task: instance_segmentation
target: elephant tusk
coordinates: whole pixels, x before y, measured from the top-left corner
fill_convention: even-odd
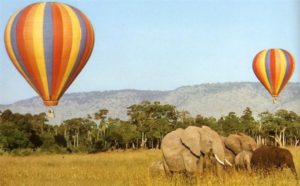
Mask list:
[[[214,154],[215,157],[218,162],[224,166],[224,162],[220,160],[216,154]]]
[[[231,168],[233,166],[229,161],[225,159],[225,161]]]

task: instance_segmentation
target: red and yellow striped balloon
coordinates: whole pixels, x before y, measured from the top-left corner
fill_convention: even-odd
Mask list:
[[[50,106],[57,105],[60,98],[83,68],[87,62],[93,49],[94,41],[94,32],[91,24],[87,17],[79,10],[71,6],[62,3],[50,2],[36,3],[29,5],[11,17],[6,27],[5,34],[5,44],[7,52],[11,60],[17,69],[43,100],[45,105]]]
[[[281,49],[270,49],[268,50],[264,50],[258,53],[255,57],[253,61],[253,70],[255,74],[260,81],[268,91],[275,99],[286,85],[291,77],[294,71],[295,65],[294,60],[292,56],[288,51]]]

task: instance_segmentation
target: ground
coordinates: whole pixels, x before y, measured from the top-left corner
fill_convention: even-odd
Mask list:
[[[93,185],[115,186],[122,185],[144,186],[153,185],[158,186],[163,185],[191,185],[191,183],[187,183],[185,178],[176,175],[172,180],[162,177],[150,178],[148,168],[151,162],[161,158],[161,152],[158,150],[148,150],[140,151],[136,151],[109,152],[94,154],[49,155],[34,155],[23,157],[19,157],[8,155],[0,156],[0,185],[6,186],[31,185],[29,186],[52,185],[58,186],[61,185],[82,185],[86,186]],[[297,182],[289,169],[285,169],[282,171],[277,171],[267,176],[260,173],[255,173],[250,175],[245,172],[239,172],[231,171],[226,173],[223,180],[216,178],[214,174],[210,172],[206,172],[203,176],[197,178],[197,185],[226,185],[230,186],[239,185],[262,185],[266,186],[285,185],[296,185]],[[300,175],[300,148],[290,148],[294,157],[294,161],[296,165],[297,171]]]

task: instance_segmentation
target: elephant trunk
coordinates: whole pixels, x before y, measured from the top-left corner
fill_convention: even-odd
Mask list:
[[[217,163],[216,167],[217,169],[217,175],[219,178],[223,178],[223,165],[221,163]]]

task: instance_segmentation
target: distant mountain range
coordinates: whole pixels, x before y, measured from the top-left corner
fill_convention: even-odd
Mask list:
[[[200,114],[206,116],[213,116],[218,118],[223,115],[227,115],[231,111],[235,111],[239,116],[246,107],[250,107],[255,115],[266,110],[272,112],[282,108],[293,111],[300,114],[300,83],[289,83],[282,92],[276,104],[272,104],[272,98],[267,92],[261,84],[257,83],[242,82],[240,83],[221,83],[205,84],[190,86],[185,86],[169,91],[128,90],[100,91],[73,93],[64,95],[55,109],[56,115],[56,119],[50,122],[56,123],[74,117],[85,117],[89,114],[93,116],[96,111],[104,108],[109,110],[109,117],[126,119],[126,108],[131,105],[139,103],[145,100],[154,101],[171,104],[176,106],[178,110],[187,110],[193,115]],[[0,105],[0,110],[10,109],[14,112],[25,113],[34,113],[46,112],[48,108],[46,108],[38,97],[34,97],[29,99],[23,100],[7,105]]]

